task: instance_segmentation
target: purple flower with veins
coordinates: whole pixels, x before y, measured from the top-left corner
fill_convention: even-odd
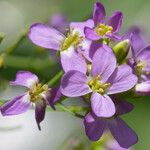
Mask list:
[[[16,80],[14,81],[10,81],[11,85],[16,85],[23,86],[27,88],[27,91],[23,94],[17,97],[3,105],[0,109],[3,116],[16,115],[20,114],[25,112],[31,108],[32,104],[35,106],[35,117],[39,130],[41,130],[40,126],[40,122],[44,120],[45,114],[46,105],[49,104],[53,109],[54,107],[54,103],[56,103],[59,99],[61,95],[58,89],[52,89],[47,87],[49,86],[45,84],[43,85],[40,83],[38,77],[30,72],[26,71],[19,71],[16,76]]]
[[[104,6],[100,3],[98,2],[94,4],[93,21],[94,26],[92,28],[90,27],[85,27],[85,30],[84,30],[86,38],[91,40],[95,40],[106,39],[119,40],[122,38],[117,35],[117,34],[121,28],[123,15],[122,12],[118,11],[114,12],[112,16],[109,18],[108,23],[105,23],[105,15],[106,15]]]
[[[137,31],[131,34],[131,39],[130,37],[132,49],[131,59],[130,57],[128,64],[133,68],[134,72],[138,77],[138,83],[135,87],[135,91],[140,94],[143,94],[150,95],[150,45],[145,45],[144,41],[139,31],[137,29]]]
[[[117,67],[116,60],[116,58],[112,50],[108,46],[104,45],[102,46],[104,47],[99,48],[95,53],[93,57],[92,64],[91,68],[89,72],[83,72],[85,73],[76,70],[72,70],[68,72],[63,76],[60,89],[62,93],[66,96],[70,97],[74,97],[83,96],[87,94],[92,93],[91,98],[91,104],[92,110],[96,116],[101,117],[110,117],[114,115],[115,113],[115,106],[112,100],[109,96],[109,95],[123,92],[128,90],[132,88],[137,82],[137,78],[132,72],[132,68],[127,65],[122,65]],[[83,67],[85,66],[81,66],[82,70],[87,70]]]
[[[122,120],[119,116],[127,113],[133,110],[133,105],[125,101],[116,102],[116,100],[115,99],[116,105],[116,112],[114,116],[110,118],[104,118],[98,117],[91,113],[90,113],[85,116],[84,123],[86,134],[89,138],[90,140],[95,141],[99,140],[103,134],[105,130],[107,130],[109,129],[113,137],[114,137],[121,147],[125,148],[129,148],[130,147],[138,141],[138,138],[135,132]],[[116,150],[118,150],[117,148]]]
[[[35,44],[42,47],[55,50],[60,52],[61,62],[63,68],[65,72],[66,72],[73,69],[71,68],[74,68],[74,70],[78,70],[82,72],[85,72],[86,64],[85,60],[83,57],[84,54],[78,49],[81,49],[85,51],[89,49],[91,42],[91,41],[86,39],[84,35],[84,30],[85,26],[91,27],[93,24],[92,20],[88,20],[84,22],[74,23],[70,23],[70,30],[66,36],[64,35],[59,31],[47,25],[40,23],[33,24],[30,29],[29,36],[30,40]],[[84,69],[81,68],[82,65],[84,65]]]

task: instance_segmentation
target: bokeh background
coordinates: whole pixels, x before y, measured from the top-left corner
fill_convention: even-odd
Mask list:
[[[16,149],[25,150],[60,150],[69,137],[74,136],[78,137],[82,142],[89,143],[88,139],[84,136],[84,131],[81,120],[65,113],[59,112],[47,112],[46,118],[42,124],[42,130],[40,133],[38,130],[34,120],[34,111],[30,111],[20,116],[12,117],[4,117],[0,116],[0,150],[18,150]],[[87,19],[91,14],[95,0],[0,0],[0,32],[5,33],[5,38],[0,46],[0,52],[3,52],[16,42],[23,32],[28,29],[30,25],[36,22],[49,22],[50,18],[55,14],[62,13],[67,16],[69,21],[81,21]],[[59,68],[51,56],[50,57],[48,51],[35,46],[26,38],[6,59],[6,65],[4,68],[0,68],[0,99],[10,99],[23,92],[24,89],[11,87],[7,87],[7,81],[14,78],[17,70],[29,70],[38,74],[42,81],[46,81],[56,73]],[[145,34],[147,41],[150,41],[150,0],[100,0],[105,5],[108,17],[115,10],[121,10],[124,14],[124,20],[122,29],[122,33],[132,26],[140,26]],[[138,98],[136,99],[130,99],[131,102],[134,103],[135,107],[134,111],[124,117],[124,118],[132,128],[136,131],[139,136],[139,142],[134,147],[135,150],[150,150],[150,141],[149,143],[150,135],[150,98]]]

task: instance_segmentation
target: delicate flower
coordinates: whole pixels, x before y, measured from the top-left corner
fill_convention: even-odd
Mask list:
[[[85,27],[85,32],[86,38],[90,39],[91,40],[98,40],[106,38],[106,39],[119,40],[121,39],[117,34],[121,28],[123,15],[122,12],[118,11],[114,12],[112,16],[109,19],[107,25],[105,22],[105,9],[103,5],[101,3],[97,2],[94,6],[93,18],[94,26],[92,28],[88,27]]]
[[[139,93],[144,94],[144,93],[149,95],[150,93],[150,61],[150,45],[146,45],[145,47],[143,39],[141,36],[140,32],[135,32],[131,34],[131,39],[132,53],[129,59],[129,65],[133,68],[134,72],[138,77],[138,83],[135,88],[135,91]]]
[[[107,95],[119,93],[129,90],[137,83],[137,78],[132,72],[132,68],[127,65],[122,65],[117,67],[116,60],[116,58],[113,52],[108,46],[104,45],[102,46],[104,47],[99,48],[95,53],[93,57],[92,65],[93,66],[89,67],[89,72],[85,73],[79,71],[73,70],[72,70],[68,72],[63,76],[61,85],[60,89],[62,93],[66,96],[73,97],[83,96],[89,93],[92,93],[91,98],[91,103],[92,111],[99,117],[110,117],[114,115],[115,113],[115,106],[113,102],[109,96]]]
[[[52,17],[49,22],[50,26],[56,29],[62,33],[65,33],[67,28],[69,27],[69,22],[68,24],[67,20],[66,16],[65,16],[61,14],[57,14],[53,16]]]
[[[40,83],[38,77],[30,72],[26,71],[19,71],[16,76],[16,80],[9,83],[13,84],[11,85],[16,85],[23,86],[27,88],[27,92],[17,97],[3,105],[0,110],[3,116],[16,115],[20,114],[25,112],[31,108],[32,104],[35,105],[35,117],[39,130],[41,129],[40,126],[40,122],[43,121],[43,120],[45,116],[45,111],[47,103],[54,108],[54,103],[58,101],[60,97],[60,93],[59,90],[55,89],[51,89],[47,87],[49,86],[45,84],[43,85]]]
[[[92,20],[90,20],[80,23],[71,23],[70,26],[70,30],[66,36],[57,30],[44,24],[40,23],[35,24],[31,26],[29,34],[29,37],[33,43],[37,45],[45,48],[52,49],[59,51],[60,51],[61,63],[64,70],[66,72],[73,69],[74,67],[74,70],[78,70],[84,73],[86,72],[87,68],[85,67],[86,65],[85,58],[84,60],[83,55],[79,49],[79,48],[83,50],[83,49],[86,50],[90,47],[91,41],[90,41],[85,38],[84,37],[84,27],[86,26],[91,27],[92,23],[91,24]]]
[[[113,117],[109,118],[101,118],[96,116],[91,113],[87,114],[84,120],[84,124],[86,133],[90,140],[96,141],[100,139],[104,132],[104,131],[109,129],[114,138],[116,139],[120,146],[124,148],[128,148],[132,146],[133,144],[137,143],[138,139],[137,135],[119,116],[125,114],[129,112],[133,109],[133,105],[127,102],[123,101],[116,103],[116,113]]]

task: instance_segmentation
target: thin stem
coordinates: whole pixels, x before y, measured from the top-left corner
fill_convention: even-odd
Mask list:
[[[47,84],[50,86],[54,86],[56,83],[57,82],[59,81],[62,76],[64,72],[62,70],[60,71],[49,81],[48,82]]]
[[[22,33],[16,42],[16,43],[6,49],[5,52],[7,55],[12,53],[17,47],[18,49],[18,47],[23,41],[25,39],[27,35],[27,31],[26,31]]]

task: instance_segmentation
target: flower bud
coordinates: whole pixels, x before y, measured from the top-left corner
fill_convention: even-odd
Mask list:
[[[117,44],[113,47],[113,50],[117,58],[117,61],[120,65],[121,61],[122,63],[123,61],[126,57],[128,53],[130,46],[129,40],[128,39],[123,41],[122,41]]]

